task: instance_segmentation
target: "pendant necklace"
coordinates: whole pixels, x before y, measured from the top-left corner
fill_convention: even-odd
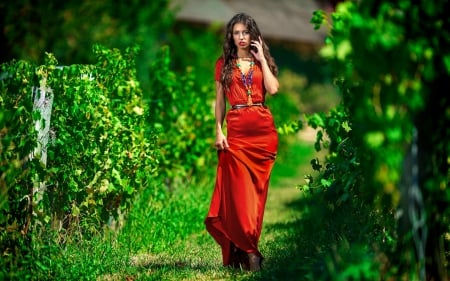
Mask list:
[[[249,106],[253,105],[251,94],[252,94],[252,88],[251,90],[252,84],[252,83],[254,62],[253,60],[251,61],[250,62],[250,66],[246,76],[241,69],[241,66],[239,62],[237,63],[237,67],[238,67],[241,73],[241,79],[247,92],[247,105]]]

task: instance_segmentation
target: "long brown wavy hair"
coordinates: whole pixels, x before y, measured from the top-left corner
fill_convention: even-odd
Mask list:
[[[235,24],[240,23],[244,24],[250,34],[251,40],[258,40],[259,37],[263,38],[260,31],[255,21],[252,17],[245,13],[239,13],[232,17],[226,26],[225,36],[223,46],[223,52],[222,56],[224,60],[224,64],[222,70],[220,81],[226,90],[228,90],[231,82],[232,76],[232,72],[237,54],[237,48],[235,45],[233,37],[233,28]],[[263,39],[263,52],[270,69],[272,73],[276,76],[278,75],[278,68],[273,57],[271,56],[269,47],[268,46]]]

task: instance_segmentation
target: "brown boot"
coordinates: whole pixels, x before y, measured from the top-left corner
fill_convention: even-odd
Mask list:
[[[249,270],[252,271],[257,271],[261,270],[261,266],[262,258],[255,254],[251,253],[249,255],[248,253],[249,263]]]
[[[232,268],[244,270],[249,270],[249,266],[248,255],[242,250],[232,245],[231,250],[230,265]]]

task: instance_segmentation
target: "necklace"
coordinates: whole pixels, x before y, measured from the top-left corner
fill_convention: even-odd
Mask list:
[[[253,72],[254,62],[252,59],[249,64],[249,69],[246,76],[242,70],[241,65],[238,61],[237,64],[236,64],[240,71],[241,75],[241,79],[247,92],[247,105],[249,105],[249,106],[253,104],[251,95],[252,93],[252,88],[251,90],[252,84]]]
[[[252,57],[239,57],[237,58],[243,61],[252,61],[253,60]]]

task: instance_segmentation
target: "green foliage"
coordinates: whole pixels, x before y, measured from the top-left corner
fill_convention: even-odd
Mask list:
[[[8,268],[25,265],[30,261],[22,261],[19,257],[24,253],[29,253],[31,240],[30,234],[32,221],[31,210],[33,191],[33,182],[36,171],[41,171],[39,162],[28,158],[36,145],[37,136],[34,127],[34,121],[37,116],[33,116],[33,104],[30,91],[37,81],[34,75],[34,65],[24,61],[17,61],[7,65],[1,65],[0,72],[1,76],[0,83],[1,87],[0,92],[0,176],[0,249],[2,256],[0,267],[0,279],[8,274]]]
[[[319,176],[305,175],[306,183],[298,186],[306,197],[307,210],[309,215],[305,215],[301,223],[306,225],[300,228],[300,232],[310,233],[319,240],[323,251],[327,253],[323,259],[316,262],[328,270],[313,272],[310,280],[378,280],[380,276],[379,267],[381,263],[378,245],[385,249],[393,247],[390,230],[382,227],[392,225],[393,221],[392,217],[386,216],[366,204],[372,200],[372,194],[365,194],[361,188],[364,180],[360,165],[360,151],[353,141],[352,130],[349,125],[349,118],[345,108],[341,105],[327,113],[320,112],[305,116],[308,125],[317,130],[316,140],[314,146],[317,152],[327,151],[323,160],[316,157],[310,161],[311,166]],[[318,238],[314,233],[321,231],[327,236]],[[323,223],[319,225],[316,224],[318,217]],[[316,228],[310,229],[310,224],[314,224]]]
[[[377,249],[382,250],[386,275],[393,274],[409,279],[416,276],[439,279],[446,275],[444,261],[447,244],[443,238],[450,230],[447,223],[450,216],[450,210],[448,163],[450,130],[446,124],[450,120],[448,97],[440,93],[450,73],[444,59],[449,56],[449,44],[448,19],[444,12],[449,6],[445,1],[364,1],[360,3],[349,1],[339,4],[329,19],[324,11],[315,13],[311,22],[317,25],[327,23],[331,27],[331,32],[321,53],[329,62],[335,73],[335,82],[342,95],[342,106],[328,116],[317,114],[309,117],[309,124],[320,129],[317,136],[316,149],[328,148],[329,154],[324,164],[312,160],[313,168],[323,172],[316,185],[328,195],[327,204],[338,205],[347,204],[358,210],[370,214],[366,233],[375,233],[378,224],[383,225],[383,235],[370,240],[376,244],[366,252],[373,253]],[[404,215],[396,222],[394,215],[398,209],[405,212],[415,212],[415,219]],[[337,280],[349,278],[348,271],[335,271]],[[419,196],[412,199],[407,197],[415,186],[419,187]],[[354,273],[364,268],[365,264],[363,259],[356,266]],[[388,237],[395,237],[396,243],[386,243]],[[415,260],[414,252],[426,251]],[[426,219],[426,225],[418,225],[421,219]],[[414,165],[418,167],[419,174],[415,174]],[[428,238],[421,235],[427,232],[431,234]],[[418,146],[418,156],[413,153]],[[439,217],[428,216],[438,213]],[[416,244],[411,243],[414,235]],[[362,277],[351,276],[358,280]],[[425,250],[425,240],[428,244]]]
[[[325,163],[321,163],[318,158],[311,160],[311,167],[322,174],[317,183],[312,176],[303,188],[311,191],[316,188],[320,190],[323,187],[328,188],[334,185],[339,191],[339,197],[337,201],[340,204],[350,199],[352,193],[357,193],[361,196],[358,190],[358,185],[361,181],[361,175],[358,150],[353,143],[350,135],[351,129],[348,123],[348,116],[342,106],[330,111],[328,115],[324,113],[316,113],[305,117],[309,126],[318,130],[314,147],[319,152],[325,149],[328,153],[325,159]]]
[[[171,60],[169,47],[162,47],[159,57],[152,62],[151,99],[149,101],[153,114],[149,119],[149,123],[159,132],[159,145],[161,157],[160,174],[163,180],[170,189],[186,185],[189,181],[194,180],[196,175],[204,177],[203,172],[212,170],[208,169],[216,159],[216,153],[213,146],[214,140],[214,116],[213,112],[214,100],[214,93],[212,77],[210,83],[197,83],[196,73],[189,65],[184,72],[180,74],[171,69],[170,64]]]
[[[170,48],[171,52],[170,56],[173,69],[178,73],[184,73],[187,67],[191,67],[196,74],[196,81],[209,83],[210,80],[213,84],[215,62],[218,59],[222,52],[222,42],[223,38],[222,29],[222,25],[217,24],[213,24],[209,26],[189,24],[182,22],[178,22],[168,35],[167,43]]]
[[[2,255],[10,257],[8,266],[1,268],[40,267],[38,263],[27,264],[31,258],[28,254],[32,246],[30,230],[35,230],[34,237],[45,236],[46,228],[51,225],[60,235],[57,242],[65,242],[69,237],[65,234],[72,234],[70,239],[78,239],[101,232],[101,227],[113,220],[121,221],[118,216],[130,208],[137,193],[148,186],[152,176],[156,175],[158,160],[155,150],[156,134],[147,127],[146,120],[150,115],[149,110],[143,99],[139,83],[136,79],[135,58],[137,49],[129,48],[123,55],[118,49],[110,50],[97,46],[93,49],[98,59],[97,65],[74,65],[60,67],[52,54],[47,54],[46,64],[37,67],[21,61],[2,64],[2,122],[3,133],[1,149],[2,162],[9,165],[2,165],[2,194],[8,194],[1,201],[2,220],[0,224],[2,231]],[[32,86],[47,93],[43,102],[49,103],[54,98],[50,124],[49,143],[44,149],[48,153],[46,162],[42,161],[41,154],[30,154],[38,144],[33,121],[44,122],[37,109],[30,103]],[[44,185],[44,189],[35,188]]]
[[[98,58],[98,63],[94,66],[72,65],[49,73],[49,68],[42,68],[41,73],[46,76],[49,87],[56,93],[51,123],[55,134],[48,161],[48,173],[45,179],[48,185],[47,204],[54,207],[52,213],[58,214],[58,219],[71,220],[80,216],[100,215],[104,223],[112,216],[117,216],[117,210],[125,210],[131,205],[136,192],[147,186],[149,179],[155,172],[158,163],[154,151],[155,137],[153,133],[147,130],[145,119],[150,113],[143,102],[142,93],[136,77],[134,60],[137,49],[129,49],[123,55],[117,50],[108,50],[98,46],[94,50]]]
[[[147,91],[150,77],[149,65],[165,38],[167,31],[173,23],[174,17],[168,8],[169,0],[159,0],[145,1],[141,0],[125,1],[58,1],[54,0],[42,1],[20,0],[0,3],[0,9],[3,38],[0,61],[5,62],[15,59],[23,59],[38,64],[43,64],[42,53],[51,52],[63,66],[81,63],[86,64],[96,64],[97,57],[91,52],[91,45],[100,44],[110,49],[117,48],[123,51],[130,46],[139,45],[141,50],[137,55],[137,73],[143,89]]]
[[[154,54],[157,50],[160,33],[172,24],[173,17],[167,8],[169,1],[165,0],[147,1],[68,1],[62,2],[53,0],[42,2],[38,2],[27,0],[19,0],[3,5],[4,21],[4,35],[8,52],[3,54],[4,59],[20,58],[29,60],[35,63],[43,63],[42,53],[49,50],[64,64],[71,64],[75,62],[95,62],[97,57],[91,53],[91,45],[95,43],[112,48],[124,49],[134,44],[140,45],[149,54]],[[18,45],[23,48],[14,48]]]

